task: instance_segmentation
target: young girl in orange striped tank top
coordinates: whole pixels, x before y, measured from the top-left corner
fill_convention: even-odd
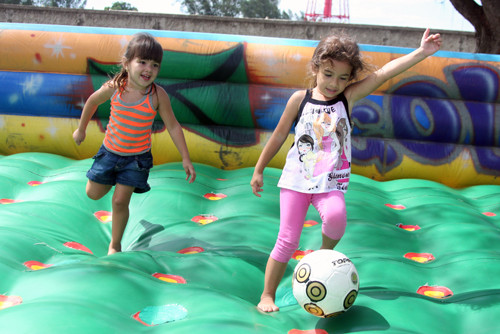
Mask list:
[[[103,85],[88,98],[83,109],[78,128],[73,134],[76,144],[80,145],[85,139],[87,126],[99,105],[111,99],[111,113],[103,144],[95,156],[91,169],[87,172],[88,182],[86,188],[87,196],[94,200],[101,199],[115,185],[112,201],[112,234],[108,254],[112,254],[121,251],[121,242],[129,217],[129,203],[133,193],[143,193],[150,190],[148,182],[149,171],[153,166],[153,159],[151,153],[151,135],[153,122],[158,112],[181,156],[187,179],[191,183],[195,180],[196,174],[191,161],[181,126],[175,118],[168,95],[163,88],[155,85],[154,81],[158,75],[163,54],[163,48],[151,34],[140,33],[133,36],[122,59],[122,69],[114,78]]]

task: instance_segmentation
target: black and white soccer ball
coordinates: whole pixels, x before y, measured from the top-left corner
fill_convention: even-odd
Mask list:
[[[355,266],[347,256],[337,251],[321,249],[308,254],[301,259],[294,270],[292,286],[294,296],[301,307],[311,314],[323,318],[336,316],[348,310],[353,304],[357,296],[359,289],[359,277]]]

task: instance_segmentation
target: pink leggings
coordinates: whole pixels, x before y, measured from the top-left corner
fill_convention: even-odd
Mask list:
[[[280,227],[276,243],[270,255],[274,260],[284,263],[288,262],[299,245],[300,236],[303,228],[305,218],[310,204],[312,204],[318,211],[322,220],[322,232],[328,237],[334,240],[338,240],[343,236],[346,226],[346,209],[344,195],[341,191],[332,191],[327,193],[313,194],[302,193],[287,189],[282,188],[280,194]]]

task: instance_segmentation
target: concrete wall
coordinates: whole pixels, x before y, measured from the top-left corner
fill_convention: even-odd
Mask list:
[[[355,38],[361,44],[383,45],[415,48],[419,43],[423,29],[346,24],[320,23],[296,21],[232,18],[223,17],[156,14],[122,11],[111,11],[36,7],[0,4],[0,22],[30,23],[123,28],[128,28],[219,33],[317,40],[333,31],[343,31]],[[444,38],[442,50],[474,53],[475,49],[475,43],[474,32],[440,31]]]

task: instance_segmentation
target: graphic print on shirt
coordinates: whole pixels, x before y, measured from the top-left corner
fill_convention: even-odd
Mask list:
[[[350,126],[348,119],[347,103],[343,95],[331,101],[320,101],[312,99],[308,91],[300,107],[299,113],[295,128],[295,141],[288,153],[281,177],[278,183],[278,187],[285,188],[305,193],[322,193],[337,190],[344,192],[348,189],[351,167]]]
[[[323,112],[313,123],[313,128],[318,146],[318,152],[315,166],[313,176],[317,176],[321,174],[331,172],[335,169],[338,159],[338,154],[340,147],[340,143],[336,134],[338,115],[337,113]]]
[[[299,154],[299,159],[300,173],[306,180],[307,190],[314,190],[321,178],[326,178],[327,184],[327,189],[346,190],[348,184],[350,173],[350,163],[347,156],[350,156],[350,148],[347,144],[348,131],[346,118],[341,118],[334,105],[332,106],[317,106],[308,110],[304,110],[298,125],[299,130],[302,134],[299,138],[296,143]]]
[[[310,135],[304,134],[299,138],[297,142],[297,146],[299,153],[299,159],[302,164],[302,169],[305,179],[310,180],[313,176],[314,169],[316,162],[316,155],[313,151],[314,147],[314,140]]]
[[[348,133],[347,122],[345,118],[343,118],[338,121],[337,125],[336,134],[341,147],[339,152],[340,156],[337,167],[333,173],[332,177],[337,179],[337,183],[347,183],[349,180],[349,176],[342,172],[335,172],[349,169],[349,174],[351,165],[349,160],[347,156],[351,157],[351,152],[348,143],[347,139]],[[345,153],[348,152],[348,154]]]

